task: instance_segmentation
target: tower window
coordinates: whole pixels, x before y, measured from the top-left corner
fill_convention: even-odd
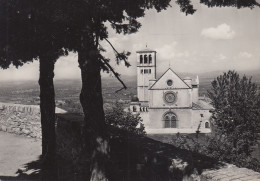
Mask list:
[[[152,62],[152,57],[153,56],[149,55],[149,64],[153,63]]]
[[[210,128],[209,123],[210,122],[205,122],[205,128]]]
[[[140,64],[144,63],[143,62],[143,55],[140,55]]]
[[[144,64],[147,64],[148,63],[147,56],[148,55],[144,55]]]
[[[147,74],[148,73],[148,69],[144,69],[144,74]]]
[[[142,75],[143,73],[143,69],[142,68],[140,72],[141,72]]]
[[[151,74],[151,69],[149,69],[149,74]]]

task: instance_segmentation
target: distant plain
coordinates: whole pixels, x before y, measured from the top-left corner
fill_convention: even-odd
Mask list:
[[[15,81],[11,82],[5,81],[7,82],[0,82],[0,102],[6,102],[11,103],[32,105],[36,105],[40,103],[39,96],[40,89],[37,81]],[[115,91],[123,87],[118,80],[114,77],[102,77],[102,86],[104,103],[107,105],[119,100],[126,105],[128,104],[132,96],[137,94],[136,87],[136,76],[122,76],[122,79],[127,86],[127,90],[122,90],[117,93]],[[56,105],[61,108],[65,109],[72,112],[78,112],[74,110],[80,109],[79,98],[81,87],[81,80],[55,80],[54,84],[55,88],[55,95]],[[200,82],[199,92],[200,96],[207,96],[207,91],[211,86],[211,82],[219,75],[223,74],[222,70],[217,72],[213,72],[198,74]],[[241,76],[245,74],[248,77],[252,76],[253,81],[260,87],[260,71],[251,71],[249,72],[239,72]],[[182,78],[187,77],[196,78],[197,74],[177,73]],[[158,78],[162,75],[160,74],[156,77]]]

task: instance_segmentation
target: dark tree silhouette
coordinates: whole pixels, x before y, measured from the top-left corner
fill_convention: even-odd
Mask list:
[[[55,155],[56,150],[55,133],[55,98],[53,81],[54,73],[54,65],[59,56],[68,54],[62,46],[62,35],[61,31],[62,26],[57,23],[54,18],[48,17],[49,15],[53,15],[48,8],[52,1],[28,1],[0,0],[0,66],[5,69],[7,68],[12,64],[17,67],[21,66],[38,58],[40,66],[39,84],[40,86],[40,105],[41,115],[42,137],[42,153],[44,165],[49,167],[52,165]]]
[[[207,92],[210,98],[215,109],[212,111],[213,123],[216,127],[217,132],[226,143],[230,145],[233,149],[233,153],[237,156],[243,154],[250,156],[252,151],[252,145],[254,145],[257,140],[257,135],[260,131],[260,121],[259,123],[260,115],[260,95],[256,84],[252,82],[251,78],[247,78],[246,76],[240,77],[239,74],[234,71],[230,71],[217,77],[212,83],[212,88]]]
[[[126,58],[131,54],[128,52],[117,52],[115,47],[108,40],[107,24],[104,23],[108,22],[118,33],[128,34],[137,32],[141,25],[136,19],[145,15],[145,9],[154,8],[158,11],[165,9],[169,6],[170,0],[152,1],[141,1],[137,0],[131,1],[111,1],[113,0],[105,1],[82,1],[79,6],[79,2],[71,2],[70,7],[75,8],[69,16],[72,21],[68,27],[67,35],[68,48],[78,52],[78,56],[79,66],[81,70],[82,84],[82,88],[80,96],[80,100],[85,117],[86,129],[85,128],[87,140],[91,140],[88,145],[92,145],[92,167],[91,180],[107,180],[108,178],[106,172],[109,155],[109,138],[106,127],[103,108],[103,104],[101,84],[101,77],[100,73],[101,69],[108,71],[112,71],[117,78],[123,85],[124,89],[126,87],[119,77],[119,74],[115,72],[109,62],[111,61],[100,53],[105,50],[98,44],[103,40],[107,42],[115,53],[116,59],[117,62],[124,61],[126,66],[130,66]],[[188,7],[182,11],[192,12],[192,6],[186,6]],[[83,19],[79,19],[79,17],[86,17]],[[71,23],[77,20],[77,23]]]

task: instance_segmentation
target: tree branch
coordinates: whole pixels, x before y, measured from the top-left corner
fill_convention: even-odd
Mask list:
[[[110,41],[106,38],[105,39],[116,53],[119,55],[119,53],[114,47]]]
[[[110,23],[116,26],[121,26],[125,24],[118,24],[112,21],[108,20]]]
[[[123,86],[121,89],[114,91],[117,93],[122,90],[125,89],[127,89],[126,85],[124,83],[120,78],[120,75],[116,72],[115,71],[105,58],[101,57],[101,58],[104,63],[110,70],[111,72],[112,70],[112,72],[118,80]]]
[[[125,62],[125,66],[127,66],[127,67],[131,66],[129,62],[127,60],[127,56],[131,55],[130,54],[130,52],[126,52],[125,54],[125,52],[121,53],[118,52],[112,44],[107,38],[104,38],[109,44],[112,48],[116,54],[116,59],[119,60],[123,60]]]

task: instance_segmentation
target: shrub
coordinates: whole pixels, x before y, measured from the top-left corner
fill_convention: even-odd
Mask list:
[[[212,88],[208,92],[209,97],[214,108],[212,112],[213,124],[216,128],[216,135],[222,136],[220,140],[228,146],[228,149],[232,148],[231,157],[235,156],[236,157],[240,156],[244,154],[251,155],[252,151],[252,146],[256,143],[257,139],[257,135],[260,131],[260,95],[257,90],[258,90],[257,85],[250,80],[253,78],[248,78],[244,76],[240,78],[239,74],[234,71],[230,71],[219,76],[212,82]]]
[[[134,115],[130,112],[128,112],[124,111],[123,106],[123,104],[116,102],[115,105],[112,106],[111,109],[107,109],[105,113],[105,120],[107,124],[135,134],[141,135],[145,135],[144,125],[142,124],[142,120],[140,116],[137,114],[138,115]]]
[[[188,150],[200,153],[215,159],[229,163],[235,164],[236,166],[249,168],[254,170],[260,172],[260,161],[245,153],[243,151],[238,154],[236,149],[233,146],[233,145],[228,142],[226,142],[223,136],[215,135],[210,135],[208,136],[200,134],[197,140],[193,135],[176,134],[169,143],[179,148]]]

